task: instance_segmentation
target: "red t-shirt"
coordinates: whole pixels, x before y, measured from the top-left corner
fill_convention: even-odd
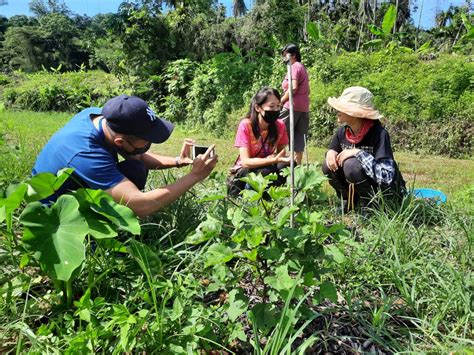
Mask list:
[[[291,67],[292,73],[292,79],[298,81],[298,87],[296,91],[293,95],[294,111],[301,112],[309,112],[309,97],[310,91],[308,75],[306,69],[303,64],[299,62],[295,62]],[[282,83],[282,87],[285,92],[288,90],[288,79],[286,74],[284,81]],[[284,103],[284,108],[289,109],[289,101]]]
[[[279,119],[276,122],[278,133],[278,138],[275,146],[272,147],[266,139],[269,131],[261,132],[261,136],[257,139],[254,135],[252,129],[250,119],[243,119],[240,123],[237,132],[234,145],[236,148],[244,147],[248,148],[250,158],[259,157],[264,158],[272,154],[276,151],[277,146],[286,145],[289,143],[285,125],[283,121]],[[240,154],[235,166],[241,166],[240,159]]]

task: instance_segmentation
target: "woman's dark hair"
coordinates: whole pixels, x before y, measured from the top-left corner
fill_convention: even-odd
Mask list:
[[[290,54],[295,55],[297,61],[300,62],[301,62],[301,56],[299,48],[294,44],[287,44],[286,46],[282,48],[281,52],[282,56],[285,52]]]
[[[279,101],[281,98],[280,93],[276,89],[266,86],[259,90],[254,96],[251,101],[250,109],[246,116],[251,121],[252,131],[257,140],[260,136],[260,131],[258,117],[258,113],[255,107],[256,105],[260,106],[264,104],[271,95],[275,95]],[[274,123],[270,124],[268,128],[268,134],[267,139],[270,146],[274,147],[278,139],[278,129],[275,121]]]

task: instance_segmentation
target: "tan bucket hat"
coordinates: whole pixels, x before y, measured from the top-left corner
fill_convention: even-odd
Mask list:
[[[384,117],[374,108],[373,99],[373,94],[367,89],[363,87],[353,86],[345,89],[339,98],[331,97],[327,99],[328,104],[338,111],[343,112],[354,117],[365,118],[373,120],[379,120]]]

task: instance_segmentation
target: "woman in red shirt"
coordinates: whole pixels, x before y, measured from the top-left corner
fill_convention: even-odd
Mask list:
[[[278,117],[280,112],[280,96],[277,90],[269,87],[264,87],[256,93],[251,102],[250,109],[246,116],[240,123],[237,132],[234,146],[239,148],[239,155],[231,172],[236,175],[232,183],[229,187],[229,195],[236,195],[245,187],[245,183],[237,179],[245,176],[251,172],[267,175],[271,173],[278,173],[278,178],[273,185],[281,185],[286,181],[279,173],[282,168],[289,165],[289,157],[286,156],[285,148],[288,143],[288,138],[285,125]]]
[[[294,122],[294,141],[295,159],[297,164],[301,164],[303,152],[305,147],[305,138],[308,134],[309,124],[309,97],[310,91],[308,74],[305,67],[301,62],[301,57],[299,49],[295,44],[288,44],[282,49],[281,54],[285,59],[289,54],[291,65],[293,100]],[[283,107],[280,117],[286,124],[287,133],[290,134],[289,109],[289,88],[288,77],[286,76],[282,83],[282,87],[285,93],[281,99],[281,103]]]

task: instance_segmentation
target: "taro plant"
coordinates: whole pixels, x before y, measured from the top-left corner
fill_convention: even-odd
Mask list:
[[[265,177],[251,173],[243,179],[249,187],[241,193],[241,199],[233,202],[234,206],[227,209],[226,215],[217,216],[210,212],[194,233],[188,236],[187,243],[196,244],[207,242],[209,246],[204,256],[205,268],[226,264],[238,274],[247,273],[254,290],[261,290],[257,297],[259,301],[255,304],[251,305],[248,299],[231,291],[229,313],[239,310],[241,315],[251,306],[250,313],[254,324],[263,334],[268,334],[276,324],[280,313],[277,304],[293,298],[300,298],[304,293],[305,288],[319,286],[319,292],[313,300],[317,301],[326,298],[337,301],[335,287],[330,281],[322,282],[323,275],[329,273],[335,264],[344,262],[344,256],[341,250],[342,243],[347,236],[343,224],[325,225],[322,212],[310,211],[305,198],[297,198],[295,206],[289,207],[289,190],[287,186],[279,187],[269,186],[276,176],[272,175]],[[296,184],[302,194],[320,190],[325,179],[313,170],[298,169]],[[296,227],[288,227],[291,213],[295,214]],[[301,278],[295,276],[301,272]]]
[[[21,262],[23,266],[27,265],[32,255],[41,268],[53,281],[56,287],[63,292],[64,301],[68,304],[72,303],[72,279],[79,271],[85,260],[86,248],[85,242],[86,236],[92,237],[99,244],[102,239],[117,237],[119,230],[133,234],[140,234],[140,226],[136,217],[130,209],[114,202],[112,198],[102,191],[82,188],[70,194],[60,196],[55,203],[49,206],[40,201],[56,192],[72,173],[72,169],[64,169],[56,175],[48,173],[40,174],[30,178],[26,182],[10,187],[7,191],[6,197],[0,199],[0,223],[5,221],[6,234],[9,238],[12,251],[17,243],[13,229],[14,212],[25,202],[27,203],[19,218],[19,222],[24,228],[21,243],[25,251]]]

